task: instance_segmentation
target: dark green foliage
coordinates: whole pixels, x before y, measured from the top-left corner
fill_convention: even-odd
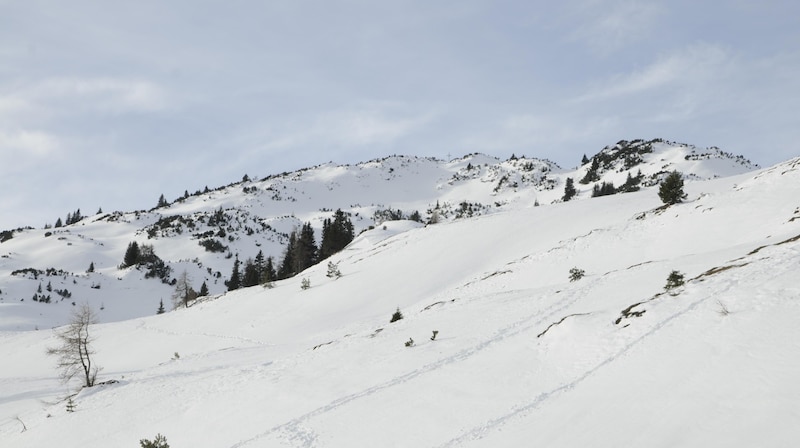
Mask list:
[[[219,253],[228,251],[228,246],[223,245],[219,240],[212,238],[207,239],[199,240],[198,244],[205,248],[206,251],[214,253]]]
[[[313,229],[310,223],[305,223],[301,229],[296,241],[294,259],[294,272],[297,273],[301,272],[316,263],[318,252],[317,246],[315,242]]]
[[[391,323],[395,322],[404,318],[403,314],[402,313],[398,307],[396,311],[393,314],[391,318],[390,323]]]
[[[590,161],[585,154],[584,154],[581,161],[581,165],[585,165],[586,164]]]
[[[89,273],[95,272],[95,267],[93,262],[90,262],[89,268],[87,270],[88,274]]]
[[[237,253],[234,263],[231,276],[229,280],[224,283],[228,287],[228,291],[232,291],[241,288],[241,283],[240,262]]]
[[[257,285],[260,283],[260,278],[258,265],[251,259],[248,258],[245,262],[245,266],[243,271],[241,287],[249,287]]]
[[[415,210],[409,215],[408,219],[413,221],[421,223],[423,222],[422,219],[421,215],[419,211]]]
[[[672,171],[660,185],[658,194],[663,203],[669,205],[680,203],[687,196],[683,190],[684,183],[681,174],[676,171]]]
[[[0,232],[0,243],[10,240],[13,238],[13,233],[15,233],[11,230],[7,230]]]
[[[354,229],[349,217],[339,209],[334,214],[333,219],[326,219],[323,223],[322,238],[319,251],[319,260],[325,259],[347,246],[354,239]]]
[[[409,338],[409,340],[405,342],[405,346],[408,347],[413,347],[415,343],[413,339],[414,338]]]
[[[164,436],[158,433],[153,441],[147,440],[149,439],[144,439],[140,440],[140,448],[170,448]]]
[[[158,202],[156,208],[159,208],[164,207],[169,205],[163,194],[161,194],[158,200]]]
[[[63,223],[60,217],[58,217],[54,225],[55,228],[58,228],[63,227]]]
[[[78,209],[73,213],[68,213],[66,217],[65,225],[70,225],[78,223],[80,221],[85,217],[81,215],[80,209]]]
[[[585,176],[579,181],[582,184],[587,184],[599,180],[599,176],[598,172],[599,166],[599,157],[593,157],[591,161],[591,165]]]
[[[667,291],[680,287],[684,284],[684,274],[674,269],[669,275],[667,279],[667,282],[664,288]]]
[[[630,172],[628,172],[627,178],[625,183],[616,190],[623,193],[632,192],[638,191],[640,189],[639,185],[643,177],[640,169],[636,176],[631,176]]]
[[[562,198],[563,201],[566,202],[570,200],[577,194],[577,190],[575,188],[573,179],[568,177],[565,183],[564,194]]]
[[[579,280],[584,277],[585,273],[585,271],[576,267],[570,269],[569,273],[570,275],[569,276],[570,282],[574,282]]]
[[[607,182],[603,181],[600,185],[596,184],[593,187],[592,193],[592,197],[597,197],[601,196],[612,195],[616,193],[616,190],[612,182]]]
[[[277,279],[277,273],[274,266],[274,260],[271,256],[266,259],[263,270],[261,274],[261,278],[260,280],[261,284],[268,285],[272,282]]]
[[[205,281],[204,281],[201,286],[200,290],[198,294],[198,297],[201,297],[208,296],[209,292],[209,290]]]
[[[165,313],[165,309],[163,303],[163,299],[161,299],[160,302],[159,309],[158,307],[157,313],[158,315],[163,314]]]
[[[128,267],[133,266],[137,264],[140,256],[140,251],[138,243],[134,241],[129,244],[125,254],[122,267]]]
[[[283,260],[277,274],[277,279],[285,279],[291,277],[297,273],[294,270],[295,265],[294,256],[296,252],[295,248],[297,244],[297,237],[295,232],[291,232],[288,243],[285,251]]]

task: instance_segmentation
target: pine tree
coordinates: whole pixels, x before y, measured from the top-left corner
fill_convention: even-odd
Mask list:
[[[322,240],[320,245],[319,254],[319,260],[323,260],[346,247],[354,239],[354,231],[353,224],[345,213],[340,208],[334,213],[333,220],[327,219],[323,222]]]
[[[258,271],[257,266],[252,259],[248,258],[245,262],[245,266],[243,271],[242,282],[242,287],[249,287],[254,286],[258,284],[260,279]]]
[[[673,205],[682,202],[687,196],[683,190],[684,183],[681,174],[676,171],[672,171],[660,185],[658,194],[663,203],[667,205]]]
[[[87,269],[87,273],[91,273],[95,271],[95,267],[93,262],[90,262],[89,268]]]
[[[294,265],[293,270],[296,273],[301,272],[316,263],[318,250],[314,238],[314,232],[310,223],[305,223],[296,239],[296,243],[294,247],[293,261]]]
[[[164,207],[169,205],[163,194],[161,194],[158,201],[156,208],[159,208]]]
[[[590,161],[585,154],[584,154],[581,161],[581,165],[585,165],[586,164]]]
[[[226,286],[227,286],[229,291],[231,291],[241,288],[240,262],[237,253],[234,263],[231,276],[229,280],[225,282]]]
[[[165,313],[165,309],[163,303],[163,299],[161,299],[160,302],[159,309],[158,307],[157,313],[158,315],[163,314]]]
[[[666,284],[664,288],[667,291],[680,287],[684,284],[684,274],[674,269],[669,275]]]
[[[122,267],[128,267],[136,265],[140,262],[141,255],[139,246],[137,242],[134,241],[129,244],[125,254]]]
[[[198,297],[202,297],[210,295],[209,294],[209,290],[205,281],[204,281],[201,286],[200,290],[198,294]]]
[[[55,228],[59,228],[63,226],[63,224],[61,219],[59,216],[56,221],[54,225]]]
[[[277,279],[277,274],[274,265],[274,260],[272,256],[267,257],[264,268],[261,278],[260,283],[264,285],[271,285],[272,282]]]
[[[568,176],[565,183],[564,194],[562,198],[563,201],[566,202],[572,199],[577,193],[577,192],[574,186],[574,182],[572,178]]]
[[[297,243],[297,236],[295,231],[290,234],[288,243],[284,253],[284,257],[278,272],[277,279],[284,279],[292,277],[297,273],[294,269],[295,265],[294,256],[296,251],[295,247]]]

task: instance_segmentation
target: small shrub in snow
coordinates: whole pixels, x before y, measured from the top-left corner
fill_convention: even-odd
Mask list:
[[[414,340],[411,338],[409,338],[409,340],[405,342],[405,346],[407,347],[411,347],[414,346]]]
[[[68,399],[66,406],[67,413],[68,412],[74,412],[75,410],[75,404],[71,396]]]
[[[432,336],[431,336],[430,340],[434,341],[436,338],[438,334],[438,332],[437,330],[433,330],[432,332]]]
[[[684,274],[674,269],[669,275],[667,279],[667,282],[664,288],[666,291],[670,291],[683,285],[684,283]]]
[[[573,268],[569,270],[569,278],[571,282],[574,282],[579,280],[584,277],[585,273],[585,271],[576,267]]]
[[[170,448],[164,436],[158,433],[154,440],[152,441],[145,439],[140,440],[140,448]]]
[[[404,318],[403,314],[401,312],[398,307],[396,311],[393,314],[391,318],[390,323],[400,320]]]
[[[306,290],[310,288],[311,286],[310,280],[307,278],[303,278],[301,281],[301,288],[302,290]]]
[[[338,267],[338,263],[334,263],[331,261],[329,261],[327,267],[327,277],[332,278],[338,278],[342,275]]]

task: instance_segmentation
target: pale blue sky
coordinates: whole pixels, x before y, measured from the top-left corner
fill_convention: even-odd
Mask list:
[[[84,213],[154,207],[160,193],[172,200],[184,192],[238,181],[246,173],[258,177],[326,162],[351,163],[394,154],[446,157],[481,152],[507,159],[512,153],[547,158],[567,167],[621,139],[662,138],[704,146],[716,146],[766,166],[799,155],[800,125],[800,4],[795,1],[658,1],[582,0],[570,1],[301,1],[72,1],[0,0],[0,230],[25,225],[40,227],[78,208]]]

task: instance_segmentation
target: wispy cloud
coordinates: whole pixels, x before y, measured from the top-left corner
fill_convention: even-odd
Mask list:
[[[657,21],[665,12],[665,8],[653,1],[624,0],[587,0],[576,5],[571,11],[570,18],[573,22],[574,30],[571,35],[572,39],[585,43],[597,53],[603,55],[607,55],[639,41],[652,31]]]
[[[165,90],[156,84],[145,80],[106,78],[56,78],[46,80],[36,87],[31,96],[43,101],[52,100],[83,101],[91,107],[107,112],[146,111],[155,111],[164,109],[170,104]]]
[[[52,158],[61,147],[56,137],[45,132],[25,130],[17,131],[4,131],[0,129],[0,153],[4,158],[8,157],[9,159],[13,156],[19,162],[18,157],[28,157],[32,156],[37,159]]]
[[[616,97],[626,96],[673,86],[690,86],[711,82],[723,72],[726,65],[733,57],[723,48],[716,45],[698,44],[667,55],[659,58],[651,64],[639,70],[623,74],[619,74],[599,85],[592,86],[591,91],[575,98],[573,102],[582,102],[600,100]]]

